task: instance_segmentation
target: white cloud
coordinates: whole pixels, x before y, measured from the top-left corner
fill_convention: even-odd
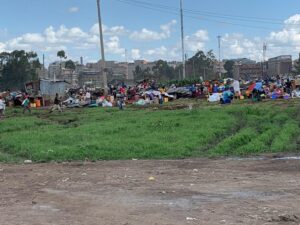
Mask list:
[[[40,34],[36,33],[28,33],[22,36],[22,41],[28,43],[39,43],[44,42],[45,38]]]
[[[135,60],[142,58],[141,57],[140,49],[132,49],[131,52],[131,58]]]
[[[119,37],[115,36],[111,37],[110,37],[108,41],[105,42],[105,47],[106,47],[105,51],[109,53],[116,54],[124,54],[125,50],[125,49],[120,47],[120,41]]]
[[[6,51],[6,44],[5,44],[1,42],[0,43],[0,52],[2,52]]]
[[[68,32],[68,37],[76,39],[79,39],[88,37],[89,35],[81,30],[80,28],[76,27],[69,29]]]
[[[190,36],[186,36],[185,38],[185,42],[186,48],[188,51],[194,51],[194,52],[199,50],[203,50],[203,49],[205,46],[205,41],[206,43],[209,39],[208,32],[205,30],[198,30],[198,31]]]
[[[79,7],[74,6],[74,7],[69,8],[68,12],[69,11],[71,13],[75,13],[79,12]]]
[[[300,38],[300,26],[299,28],[300,22],[300,14],[298,14],[291,16],[291,17],[284,21],[285,26],[284,27],[282,30],[275,32],[275,31],[270,33],[269,37],[267,39],[268,41],[278,43],[276,44],[290,45],[295,46],[299,46]]]
[[[262,60],[262,53],[263,43],[267,42],[268,46],[267,53],[267,58],[286,54],[290,54],[297,57],[300,50],[300,13],[292,16],[284,21],[284,26],[281,30],[275,31],[270,32],[266,37],[256,37],[251,39],[246,37],[242,34],[233,33],[224,35],[222,39],[222,46],[223,58],[247,57],[258,61]]]
[[[51,26],[47,28],[46,29],[44,32],[45,37],[47,42],[50,43],[56,44],[55,43],[59,40],[56,37],[56,32],[55,32],[53,27]]]
[[[9,51],[17,49],[22,49],[28,51],[32,50],[32,46],[28,43],[24,43],[22,37],[18,37],[10,40],[6,43],[7,47],[9,50]]]
[[[45,52],[57,52],[61,50],[67,51],[67,47],[63,45],[57,45],[55,46],[49,46],[45,47]]]
[[[154,41],[166,39],[170,37],[171,36],[172,28],[177,22],[175,21],[177,20],[172,20],[170,23],[166,24],[160,26],[160,31],[153,31],[146,28],[143,28],[143,29],[139,31],[135,31],[130,35],[130,39],[137,41]]]
[[[128,34],[129,31],[123,26],[118,26],[108,27],[105,25],[102,26],[103,34],[105,35],[112,36],[119,35],[117,36],[124,35]],[[98,22],[91,27],[90,32],[91,33],[95,35],[99,35],[99,27]]]
[[[46,52],[55,56],[57,51],[63,49],[67,51],[69,56],[89,55],[91,59],[98,54],[99,44],[99,38],[98,25],[94,24],[90,29],[84,30],[79,27],[67,27],[63,25],[56,27],[50,26],[40,33],[27,33],[6,41],[0,41],[0,51],[10,51],[18,49],[31,50],[40,52]],[[271,57],[283,54],[291,54],[296,56],[300,50],[300,14],[296,14],[285,20],[283,28],[271,32],[264,37],[258,37],[250,38],[243,34],[239,33],[230,33],[222,35],[221,50],[222,48],[222,58],[237,58],[244,57],[253,59],[258,61],[262,59],[262,47],[264,42],[268,43],[267,57]],[[158,46],[152,45],[149,49],[145,46],[134,45],[139,41],[156,41],[165,40],[172,36],[172,30],[177,22],[174,20],[169,23],[162,25],[155,31],[145,28],[140,31],[135,31],[131,33],[123,26],[112,26],[114,27],[103,26],[104,34],[105,52],[109,55],[115,55],[115,59],[121,59],[124,55],[125,50],[122,44],[124,39],[129,42],[127,47],[134,46],[130,53],[131,59],[138,59],[145,58],[148,60],[155,60],[159,59],[170,60],[180,60],[181,56],[181,44],[178,37],[178,42],[167,44],[160,41]],[[210,40],[208,30],[200,29],[195,32],[186,36],[185,41],[186,52],[191,56],[195,52],[199,50],[206,50],[207,45]],[[214,46],[216,46],[216,39],[213,39]]]
[[[292,16],[283,22],[287,25],[299,25],[300,23],[300,14],[296,14]]]
[[[167,52],[168,54],[168,50],[165,46],[161,46],[161,47],[153,49],[147,50],[145,54],[151,56],[158,56],[163,57],[161,56],[166,56]]]
[[[234,33],[230,34],[226,33],[222,38],[221,41],[221,48],[223,53],[223,57],[221,58],[237,58],[244,57],[256,60],[261,60],[262,58],[262,51],[263,41],[258,37],[257,37],[252,40],[251,40],[247,38],[242,34],[238,33]]]

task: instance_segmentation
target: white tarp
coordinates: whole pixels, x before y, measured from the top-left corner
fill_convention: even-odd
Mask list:
[[[295,90],[292,92],[292,97],[300,98],[300,88]]]
[[[208,99],[209,102],[219,102],[220,100],[220,94],[219,93],[215,93],[211,95],[210,95]]]

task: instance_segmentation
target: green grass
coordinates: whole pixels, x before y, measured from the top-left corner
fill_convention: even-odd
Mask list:
[[[299,144],[300,129],[299,101],[277,101],[256,104],[238,103],[227,106],[212,105],[202,102],[193,102],[195,106],[191,111],[186,109],[168,110],[153,107],[140,109],[135,107],[124,110],[95,108],[91,109],[80,109],[68,110],[62,114],[56,113],[49,115],[47,111],[35,110],[32,115],[23,115],[19,109],[8,110],[6,119],[0,122],[0,162],[17,162],[26,159],[30,159],[36,162],[81,160],[112,160],[136,158],[141,159],[171,159],[199,157],[244,156],[272,152],[295,152],[300,149]],[[176,108],[176,104],[171,103],[166,106]]]

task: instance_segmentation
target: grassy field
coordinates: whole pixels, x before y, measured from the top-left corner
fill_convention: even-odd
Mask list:
[[[30,159],[37,162],[81,160],[90,160],[141,159],[172,159],[196,157],[243,156],[275,152],[295,152],[300,151],[300,101],[295,99],[290,101],[278,101],[253,104],[246,102],[236,103],[228,106],[212,105],[194,102],[194,110],[187,110],[187,103],[182,102],[172,103],[161,107],[142,108],[126,108],[123,112],[116,109],[107,109],[97,108],[68,110],[62,114],[56,113],[50,115],[44,110],[36,110],[30,115],[22,115],[21,109],[8,109],[6,120],[0,121],[0,162],[16,162]]]

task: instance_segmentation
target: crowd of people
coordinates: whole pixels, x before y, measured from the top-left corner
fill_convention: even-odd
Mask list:
[[[60,96],[56,94],[52,105],[49,110],[49,114],[55,111],[63,112],[63,106],[71,108],[76,107],[113,107],[115,106],[122,110],[126,104],[146,105],[151,104],[160,104],[180,98],[187,98],[206,99],[210,102],[219,102],[222,104],[230,104],[234,98],[242,100],[246,98],[250,98],[254,101],[260,101],[264,98],[276,99],[281,98],[287,99],[295,97],[300,97],[300,86],[293,80],[287,79],[278,79],[271,81],[266,81],[258,80],[247,83],[230,79],[215,80],[200,82],[191,82],[184,86],[173,84],[165,85],[159,84],[153,80],[144,80],[136,85],[128,86],[123,83],[116,85],[109,85],[107,91],[85,88],[74,90],[68,90],[65,96]],[[23,109],[23,114],[27,112],[31,113],[32,100],[27,92],[22,93],[11,93],[5,97],[0,95],[0,118],[3,118],[6,107],[9,99],[16,106],[21,106]]]

